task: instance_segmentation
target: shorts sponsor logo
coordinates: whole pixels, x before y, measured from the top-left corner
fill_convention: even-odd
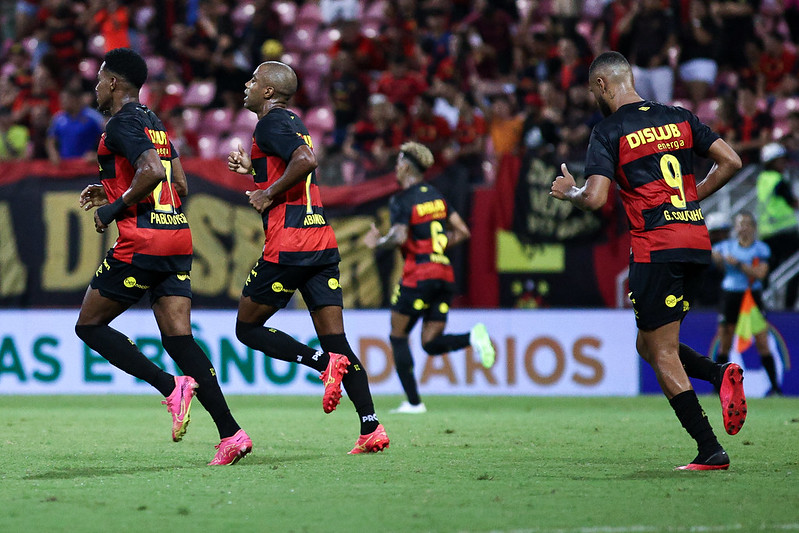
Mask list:
[[[423,310],[425,307],[425,303],[424,301],[420,299],[416,299],[413,303],[413,308],[416,310]]]
[[[448,313],[449,309],[449,307],[447,303],[442,302],[439,306],[439,311],[441,314],[445,314]]]
[[[690,309],[690,303],[687,301],[683,301],[683,312],[688,312]]]
[[[339,280],[335,278],[330,278],[328,281],[328,285],[331,290],[335,290],[339,288],[340,287]]]
[[[279,293],[283,292],[288,293],[292,293],[295,291],[292,289],[287,289],[279,282],[274,282],[271,287],[274,292]]]
[[[177,279],[181,281],[189,280],[190,278],[190,274],[187,272],[181,272],[177,273]]]
[[[123,280],[123,285],[127,288],[138,288],[144,290],[148,290],[150,286],[138,284],[136,279],[132,275]]]
[[[673,295],[668,295],[665,300],[665,303],[667,307],[672,308],[676,306],[679,302],[683,300],[683,296],[677,297]]]

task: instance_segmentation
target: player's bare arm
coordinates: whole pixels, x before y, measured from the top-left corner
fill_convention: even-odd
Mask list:
[[[87,211],[95,207],[99,207],[109,203],[104,187],[100,184],[90,184],[80,193],[79,202],[80,207]]]
[[[611,180],[604,176],[594,175],[588,177],[584,186],[579,188],[576,185],[574,178],[570,173],[565,163],[561,164],[562,175],[557,176],[552,185],[550,195],[556,199],[568,201],[580,209],[587,211],[594,211],[600,208],[606,203],[608,195]]]
[[[740,158],[730,145],[722,139],[717,139],[713,143],[708,151],[708,157],[714,161],[714,165],[703,180],[697,184],[697,192],[698,200],[701,201],[709,196],[719,189],[731,179],[742,167],[742,162]]]
[[[176,192],[181,197],[185,197],[188,193],[188,185],[186,175],[179,158],[172,159],[172,182]]]
[[[446,232],[447,240],[447,246],[453,246],[470,238],[471,234],[467,225],[457,212],[452,212],[448,218],[450,229]]]
[[[292,154],[288,164],[282,176],[275,181],[271,186],[266,189],[260,189],[253,191],[247,191],[249,202],[259,213],[263,213],[267,209],[274,203],[274,199],[284,194],[290,189],[308,177],[311,172],[317,168],[318,164],[317,160],[311,148],[306,145],[302,145],[295,150]]]
[[[379,229],[373,223],[370,230],[365,236],[363,240],[364,244],[371,249],[382,250],[402,246],[408,238],[408,226],[404,224],[396,224],[391,227],[386,235],[381,236]]]
[[[154,148],[145,151],[137,158],[133,165],[135,172],[130,186],[114,203],[103,206],[96,210],[94,216],[95,226],[97,233],[103,233],[110,223],[118,217],[126,208],[139,202],[152,192],[160,182],[166,178],[166,171],[156,150]]]

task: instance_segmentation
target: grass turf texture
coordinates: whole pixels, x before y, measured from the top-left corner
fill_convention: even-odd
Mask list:
[[[391,448],[382,454],[347,456],[357,436],[357,418],[346,397],[335,413],[324,416],[318,397],[232,396],[228,400],[236,417],[255,442],[253,453],[231,467],[207,467],[218,439],[209,416],[197,401],[188,433],[181,443],[171,443],[169,416],[156,397],[0,396],[0,502],[0,531],[236,531],[408,531],[646,532],[655,531],[799,531],[799,399],[750,400],[749,420],[735,438],[723,433],[718,398],[706,396],[700,399],[732,461],[729,472],[676,472],[671,469],[694,458],[695,445],[681,427],[665,399],[658,396],[633,398],[425,397],[429,412],[423,415],[390,415],[387,410],[399,404],[399,397],[377,397],[377,409],[391,439]]]

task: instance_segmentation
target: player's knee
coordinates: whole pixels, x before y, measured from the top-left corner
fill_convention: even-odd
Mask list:
[[[256,324],[243,322],[237,320],[236,325],[235,331],[237,339],[241,342],[246,345],[250,344],[253,332],[259,328],[260,326]]]
[[[448,347],[442,340],[440,336],[422,344],[422,346],[427,355],[439,355],[448,351]]]

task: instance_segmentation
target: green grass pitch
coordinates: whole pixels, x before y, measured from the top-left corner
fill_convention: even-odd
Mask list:
[[[319,397],[229,396],[232,412],[254,440],[254,452],[232,467],[207,467],[218,439],[212,422],[198,401],[192,408],[192,422],[182,443],[171,443],[169,415],[156,396],[0,396],[0,531],[83,532],[237,531],[266,532],[536,532],[595,533],[799,531],[799,398],[750,400],[749,418],[741,432],[732,438],[723,432],[718,398],[703,395],[700,399],[732,461],[730,471],[678,472],[672,468],[692,459],[696,449],[663,397],[609,398],[481,397],[426,397],[426,415],[389,415],[401,398],[376,397],[378,412],[392,442],[382,454],[347,456],[357,436],[357,417],[346,397],[336,412],[324,416]]]

